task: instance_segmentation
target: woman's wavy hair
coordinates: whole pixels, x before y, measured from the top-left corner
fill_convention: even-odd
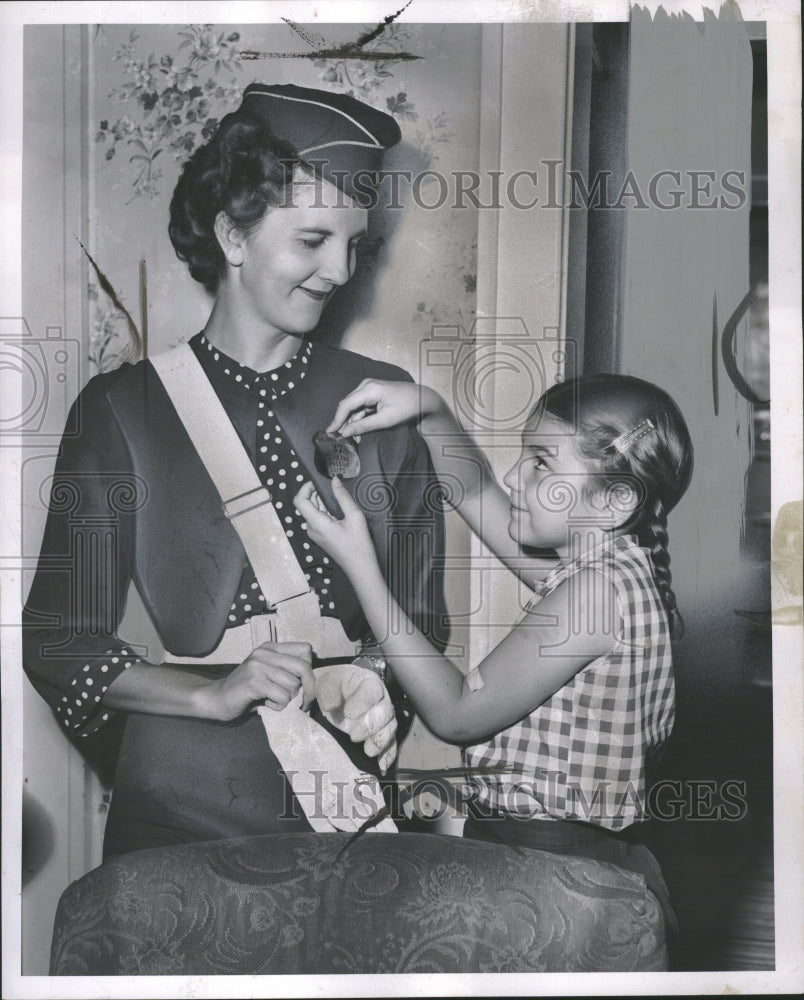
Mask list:
[[[236,227],[248,232],[261,220],[268,208],[287,204],[287,189],[297,169],[310,170],[290,144],[276,137],[262,125],[231,114],[223,118],[214,137],[195,151],[185,164],[171,201],[169,235],[178,257],[188,265],[191,275],[214,295],[226,270],[225,257],[216,237],[214,226],[217,214],[223,210]]]
[[[646,381],[630,376],[615,374],[595,374],[556,384],[545,391],[529,419],[529,423],[539,419],[545,412],[571,425],[575,431],[574,444],[578,456],[588,465],[593,476],[592,491],[602,490],[611,500],[622,487],[638,488],[640,496],[638,507],[624,526],[637,534],[640,544],[649,550],[657,586],[667,613],[674,639],[683,637],[683,623],[672,588],[668,544],[667,516],[688,489],[693,469],[693,446],[687,426],[675,402],[665,391]]]

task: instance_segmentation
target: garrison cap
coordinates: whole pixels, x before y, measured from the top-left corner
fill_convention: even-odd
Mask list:
[[[396,144],[402,139],[399,126],[393,117],[348,95],[289,85],[251,84],[246,88],[240,108],[233,112],[236,116],[258,121],[269,129],[274,136],[289,143],[301,159],[312,166],[317,174],[334,183],[350,197],[368,194],[377,182],[376,173],[381,168],[384,151]]]

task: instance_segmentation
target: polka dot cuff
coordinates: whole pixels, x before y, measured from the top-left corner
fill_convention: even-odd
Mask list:
[[[55,707],[56,716],[67,730],[84,730],[77,734],[85,738],[100,729],[110,718],[111,710],[103,710],[100,703],[109,686],[116,677],[135,663],[141,662],[126,646],[116,649],[108,649],[104,655],[90,658],[73,679],[67,692]]]

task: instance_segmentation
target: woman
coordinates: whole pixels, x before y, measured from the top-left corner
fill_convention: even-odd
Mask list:
[[[301,691],[308,705],[314,693],[313,643],[305,625],[277,630],[267,642],[253,640],[242,657],[222,652],[272,608],[253,558],[300,576],[313,599],[315,620],[338,624],[351,642],[371,646],[373,639],[348,579],[308,537],[290,499],[300,483],[310,478],[337,513],[328,479],[317,471],[313,437],[328,423],[337,402],[365,378],[407,379],[400,369],[308,340],[333,293],[354,273],[356,247],[369,221],[364,196],[387,148],[401,138],[394,119],[349,97],[289,86],[251,85],[239,109],[223,119],[214,138],[187,162],[171,203],[170,237],[179,256],[215,299],[209,320],[182,355],[226,413],[209,420],[209,435],[230,422],[248,456],[266,507],[281,527],[267,555],[244,550],[240,522],[213,479],[164,379],[148,360],[93,378],[79,396],[70,419],[78,433],[63,439],[40,561],[25,611],[25,670],[68,734],[82,742],[124,726],[103,854],[107,855],[170,843],[310,828],[270,748],[255,705],[281,710]],[[433,567],[444,542],[441,520],[423,501],[432,472],[426,447],[411,428],[401,428],[367,436],[359,445],[360,476],[350,482],[354,496],[368,504],[380,485],[393,506],[367,511],[382,565],[398,598],[419,627],[443,644],[444,601]],[[385,767],[393,757],[395,724],[384,688],[351,675],[343,688],[328,692],[333,719]],[[161,665],[146,662],[116,635],[133,582],[167,652]],[[394,559],[401,537],[415,540],[416,551],[404,566]],[[213,457],[227,449],[212,444]]]

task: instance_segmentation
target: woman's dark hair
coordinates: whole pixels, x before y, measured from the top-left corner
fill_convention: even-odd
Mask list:
[[[574,444],[577,454],[588,464],[596,482],[613,497],[623,485],[639,487],[640,503],[628,524],[637,534],[640,544],[650,551],[656,583],[669,618],[674,639],[683,636],[683,623],[671,585],[670,559],[668,548],[667,516],[687,490],[693,470],[693,447],[687,426],[676,404],[667,393],[651,383],[631,376],[597,373],[554,385],[542,396],[528,422],[538,419],[544,411],[571,425],[575,431]]]
[[[247,232],[261,220],[267,209],[286,203],[286,187],[291,183],[295,168],[311,169],[302,163],[291,145],[273,136],[262,124],[246,121],[234,115],[227,115],[221,122],[214,137],[195,151],[185,164],[171,201],[169,235],[179,259],[187,263],[192,276],[214,295],[225,272],[225,258],[215,234],[215,218],[223,210],[235,226]]]

